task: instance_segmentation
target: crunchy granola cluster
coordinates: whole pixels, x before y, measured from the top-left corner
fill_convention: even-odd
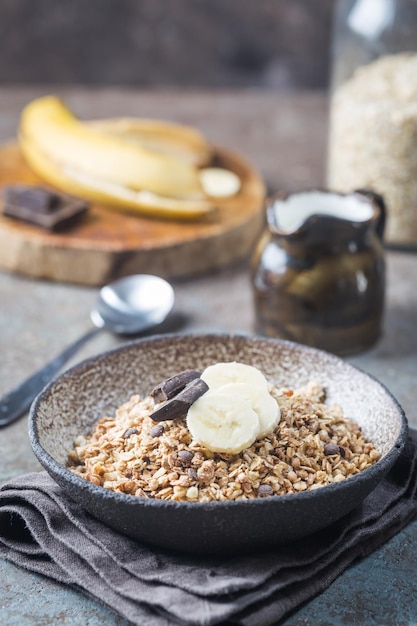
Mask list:
[[[281,420],[273,433],[236,455],[213,453],[193,441],[184,418],[156,424],[149,416],[154,407],[153,399],[134,396],[117,410],[115,416],[102,418],[91,435],[78,437],[68,457],[68,467],[77,474],[97,485],[116,491],[137,496],[178,501],[210,501],[241,500],[294,493],[340,481],[361,471],[375,463],[380,456],[374,445],[366,441],[360,427],[352,421],[344,418],[339,406],[328,407],[324,402],[324,390],[316,384],[312,383],[297,390],[271,388],[271,394],[276,398],[281,410]]]

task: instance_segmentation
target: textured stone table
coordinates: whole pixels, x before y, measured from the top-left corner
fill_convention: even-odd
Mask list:
[[[325,96],[311,93],[289,96],[250,91],[244,92],[186,93],[159,91],[57,89],[83,118],[119,115],[134,115],[162,117],[196,125],[212,140],[241,152],[262,172],[270,189],[290,189],[321,185],[324,178],[327,114]],[[0,272],[0,394],[4,393],[89,328],[89,310],[98,292],[93,289],[33,280]],[[417,586],[415,574],[417,563],[417,522],[413,522],[385,546],[346,572],[327,590],[285,621],[286,626],[339,625],[407,625],[417,622]],[[383,336],[374,348],[348,360],[384,383],[403,406],[411,424],[417,427],[417,255],[387,250],[387,302]],[[72,624],[76,626],[123,625],[127,623],[93,601],[51,581],[23,571],[4,561],[0,561],[0,623],[19,626]],[[253,332],[254,315],[246,262],[217,273],[175,282],[176,310],[184,331],[214,331]],[[20,474],[41,469],[31,451],[27,436],[27,421],[26,416],[0,432],[0,483]],[[0,88],[0,141],[14,137],[21,107],[30,99],[46,91],[36,88]],[[69,364],[119,344],[119,338],[103,333],[82,350]]]

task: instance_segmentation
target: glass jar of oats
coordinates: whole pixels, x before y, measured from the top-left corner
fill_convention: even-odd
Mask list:
[[[335,7],[333,45],[333,58],[328,156],[328,186],[333,190],[345,192],[364,187],[382,195],[387,207],[385,243],[403,248],[417,249],[417,0],[338,0]]]

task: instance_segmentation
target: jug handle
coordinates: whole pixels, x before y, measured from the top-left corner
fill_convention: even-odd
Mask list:
[[[368,189],[358,189],[354,192],[363,195],[367,197],[371,200],[379,207],[380,213],[377,221],[375,230],[382,242],[383,239],[386,221],[386,206],[382,195],[376,193]]]

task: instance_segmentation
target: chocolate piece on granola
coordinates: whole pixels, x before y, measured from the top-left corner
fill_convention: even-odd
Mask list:
[[[324,453],[326,456],[337,455],[342,455],[341,450],[341,446],[335,443],[332,442],[327,444],[324,447]],[[345,452],[343,448],[343,456],[345,456]]]
[[[161,382],[154,388],[150,394],[153,398],[155,402],[165,402],[173,397],[183,390],[188,383],[201,376],[201,372],[194,370],[186,370],[169,378]]]
[[[187,450],[180,450],[178,453],[178,457],[181,463],[185,465],[189,465],[193,459],[194,455],[193,453]]]
[[[257,493],[259,497],[267,497],[272,496],[274,492],[272,486],[268,484],[261,484],[258,489]]]
[[[3,188],[3,214],[13,219],[29,223],[49,231],[54,231],[71,225],[87,211],[88,205],[83,201],[65,195],[50,191],[42,187],[19,185],[14,185]]]
[[[161,424],[157,424],[151,428],[150,432],[150,436],[154,438],[156,437],[160,437],[164,432],[164,426]]]
[[[131,435],[136,434],[138,433],[138,429],[134,427],[130,427],[132,428],[128,428],[123,434],[122,437],[125,438],[129,438]]]
[[[190,479],[191,479],[194,481],[198,482],[198,476],[197,471],[193,468],[188,468],[187,471],[187,473]]]
[[[149,415],[151,419],[158,422],[160,421],[171,420],[185,417],[191,405],[208,390],[208,385],[200,378],[195,378],[178,394],[164,403]]]

